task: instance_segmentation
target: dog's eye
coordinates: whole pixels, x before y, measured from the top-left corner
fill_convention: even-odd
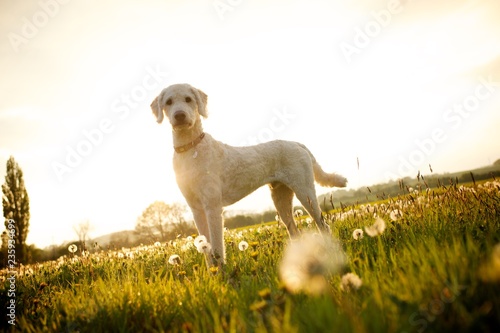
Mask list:
[[[172,100],[170,99],[169,98],[166,102],[166,105],[171,105],[172,104]]]
[[[188,104],[189,103],[193,100],[189,97],[186,97],[185,100]]]

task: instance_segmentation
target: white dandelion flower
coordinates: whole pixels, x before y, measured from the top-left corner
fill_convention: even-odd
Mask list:
[[[77,250],[77,246],[75,244],[71,244],[70,246],[69,244],[68,251],[71,253],[75,253]]]
[[[304,292],[310,294],[316,295],[324,293],[328,289],[327,276],[333,274],[339,271],[341,267],[345,265],[346,261],[346,256],[341,247],[338,241],[335,241],[328,237],[316,234],[308,233],[304,233],[299,240],[290,242],[285,251],[279,270],[280,277],[288,291],[293,293]]]
[[[386,227],[385,221],[379,217],[377,218],[376,218],[375,222],[372,226],[366,227],[365,228],[365,232],[369,235],[367,236],[374,237],[380,235],[383,233]]]
[[[180,256],[176,254],[174,254],[170,256],[168,260],[168,263],[175,266],[176,265],[180,265],[182,262]]]
[[[156,247],[160,247],[161,245],[162,244],[158,241],[154,243],[155,248]]]
[[[198,243],[204,243],[208,242],[206,237],[204,235],[200,235],[198,236],[194,239],[194,243],[196,247]]]
[[[355,229],[352,234],[353,239],[356,240],[360,240],[364,237],[364,233],[362,229]]]
[[[358,290],[362,285],[362,281],[356,274],[352,273],[348,273],[344,275],[343,275],[341,279],[340,288],[343,291]]]
[[[198,252],[208,254],[211,252],[211,244],[208,242],[206,237],[202,235],[201,235],[197,237],[196,236],[194,243],[196,247]]]
[[[244,251],[248,249],[249,245],[248,242],[244,241],[241,241],[238,246],[238,247],[240,251]]]
[[[199,244],[199,247],[197,248],[198,252],[206,254],[210,254],[211,252],[212,247],[210,243],[207,242]]]
[[[402,217],[403,213],[399,209],[395,209],[390,212],[390,217],[392,221],[396,221],[400,219]]]

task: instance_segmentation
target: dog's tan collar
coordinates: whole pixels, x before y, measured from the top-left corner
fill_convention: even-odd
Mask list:
[[[198,145],[205,136],[205,134],[203,131],[200,136],[193,141],[189,143],[178,147],[174,147],[175,152],[178,153],[182,153],[187,151],[193,148]]]

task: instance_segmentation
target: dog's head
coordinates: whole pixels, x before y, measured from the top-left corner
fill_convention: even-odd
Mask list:
[[[192,127],[198,120],[200,115],[206,118],[207,116],[206,106],[207,102],[207,95],[200,90],[193,87],[188,84],[175,84],[163,89],[161,93],[155,98],[151,104],[151,106],[153,113],[156,117],[158,123],[162,123],[165,114],[169,120],[174,130],[177,129]]]

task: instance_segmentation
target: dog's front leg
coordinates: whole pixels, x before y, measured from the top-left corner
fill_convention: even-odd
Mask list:
[[[222,205],[215,205],[208,207],[206,213],[209,231],[210,236],[210,240],[212,247],[212,264],[215,265],[220,266],[225,263],[225,253],[223,232]]]

